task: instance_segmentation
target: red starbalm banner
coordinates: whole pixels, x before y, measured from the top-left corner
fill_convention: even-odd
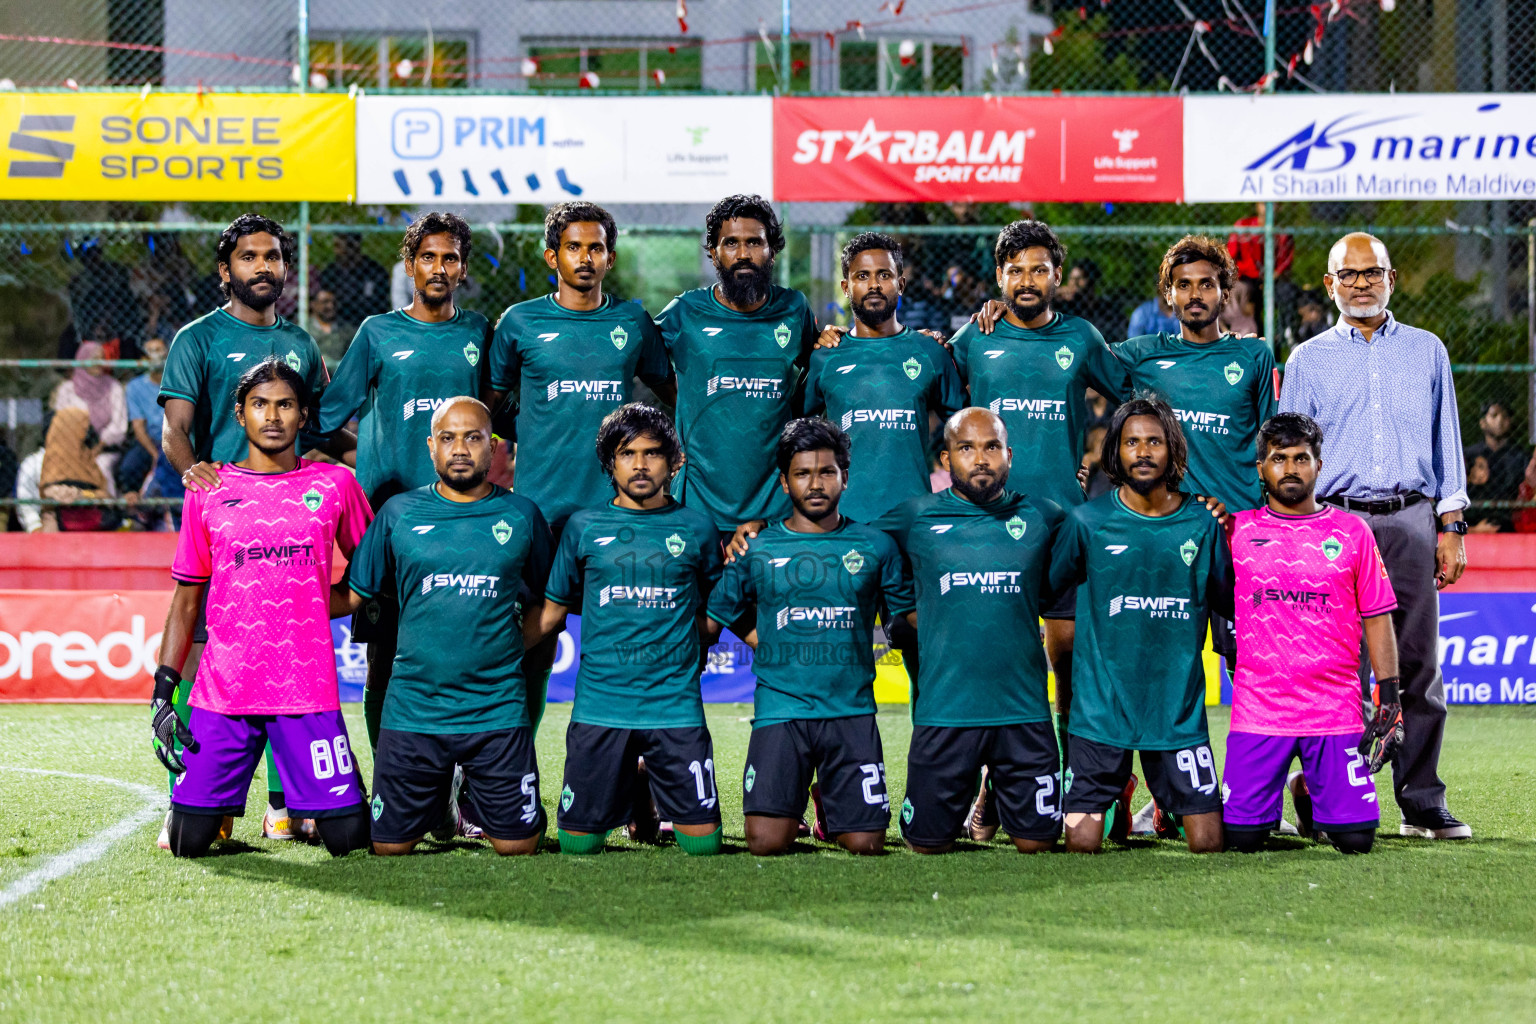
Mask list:
[[[1034,201],[1085,202],[1180,201],[1183,189],[1182,105],[1179,98],[952,97],[780,98],[774,101],[775,199],[797,201]]]

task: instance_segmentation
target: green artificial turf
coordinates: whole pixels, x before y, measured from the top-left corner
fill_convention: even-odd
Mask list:
[[[1260,855],[1191,856],[1177,843],[1141,841],[1097,857],[1019,856],[1004,842],[932,858],[902,852],[893,829],[887,858],[857,860],[822,846],[776,860],[752,858],[741,845],[740,776],[748,733],[745,706],[710,708],[728,853],[691,860],[674,847],[638,848],[617,837],[603,856],[500,860],[483,844],[458,843],[388,862],[361,853],[333,862],[321,849],[259,839],[262,773],[233,840],[205,861],[181,862],[154,848],[155,824],[111,846],[104,857],[0,910],[0,1021],[59,1021],[816,1020],[1332,1020],[1536,1020],[1536,708],[1453,708],[1442,761],[1454,811],[1476,830],[1471,843],[1400,840],[1386,775],[1378,776],[1385,830],[1373,855],[1353,859],[1296,839]],[[0,765],[77,772],[163,787],[142,708],[87,706],[0,706]],[[144,806],[140,796],[97,782],[0,770],[0,890]],[[540,742],[545,808],[554,814],[568,706],[551,706]],[[893,804],[900,807],[909,727],[904,706],[881,714]],[[1227,716],[1212,713],[1219,754]],[[350,714],[352,735],[364,736],[359,714]]]

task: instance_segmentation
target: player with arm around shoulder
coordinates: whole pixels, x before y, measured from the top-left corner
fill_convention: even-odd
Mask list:
[[[1397,602],[1369,525],[1346,511],[1318,502],[1315,495],[1324,438],[1316,422],[1301,413],[1280,413],[1264,423],[1259,433],[1257,466],[1267,500],[1263,507],[1234,514],[1231,527],[1237,630],[1243,656],[1233,679],[1233,710],[1223,784],[1225,841],[1228,848],[1254,853],[1279,821],[1284,788],[1290,784],[1303,836],[1315,834],[1346,854],[1369,852],[1380,819],[1372,777],[1403,741],[1396,645],[1391,616]],[[1363,632],[1376,677],[1374,716],[1362,732],[1357,670]],[[1304,770],[1287,777],[1287,768],[1298,757]]]
[[[722,835],[713,746],[703,711],[700,686],[702,654],[700,627],[704,606],[721,573],[721,541],[711,518],[672,499],[666,486],[684,460],[677,434],[664,413],[648,405],[633,403],[608,414],[597,432],[596,455],[616,494],[609,502],[572,514],[557,549],[535,638],[557,634],[570,610],[579,610],[583,625],[583,643],[566,746],[565,774],[556,817],[562,853],[600,853],[609,831],[631,820],[637,790],[647,790],[685,853],[703,856],[720,852]]]
[[[335,605],[330,579],[333,544],[350,556],[363,535],[371,516],[363,490],[345,468],[298,459],[294,443],[311,407],[306,382],[286,362],[269,358],[248,370],[237,384],[235,418],[244,430],[250,448],[244,459],[223,464],[218,487],[188,490],[173,571],[178,584],[162,640],[162,662],[155,674],[152,720],[156,753],[176,777],[167,832],[175,856],[200,857],[223,832],[225,816],[243,814],[252,772],[268,742],[293,813],[315,820],[319,837],[336,857],[367,845],[369,832],[363,790],[340,709],[329,621]],[[172,703],[192,642],[194,624],[206,597],[207,644],[190,696],[191,713],[183,724]]]

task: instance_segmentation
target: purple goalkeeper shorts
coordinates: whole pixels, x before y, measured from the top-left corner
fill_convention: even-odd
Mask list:
[[[269,742],[292,817],[313,818],[335,816],[363,809],[363,790],[356,771],[342,714],[337,710],[288,715],[226,715],[193,706],[188,723],[198,745],[197,751],[184,750],[185,773],[176,778],[172,806],[193,814],[243,816],[254,769]]]
[[[1375,828],[1380,821],[1375,783],[1357,749],[1361,734],[1317,736],[1275,736],[1234,731],[1228,735],[1223,790],[1223,821],[1229,826],[1254,829],[1278,827],[1288,770],[1293,759],[1299,757],[1312,802],[1314,827],[1326,831],[1348,831]]]

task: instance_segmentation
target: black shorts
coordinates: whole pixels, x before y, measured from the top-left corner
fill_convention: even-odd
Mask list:
[[[564,779],[557,816],[558,827],[573,832],[602,833],[626,824],[631,819],[631,795],[637,772],[637,758],[644,757],[650,788],[662,820],[685,825],[719,824],[721,819],[711,738],[706,727],[622,729],[572,722],[567,728]]]
[[[1237,646],[1234,623],[1213,613],[1210,617],[1210,625],[1212,649],[1226,661],[1229,672],[1235,670],[1237,655]]]
[[[988,765],[1001,826],[1015,839],[1053,841],[1061,832],[1061,806],[1059,794],[1060,759],[1054,725],[1048,722],[983,727],[914,726],[908,760],[907,789],[900,816],[903,837],[915,846],[941,846],[960,836],[976,794],[980,768]]]
[[[447,812],[455,763],[463,767],[473,816],[487,836],[503,840],[525,839],[543,833],[546,823],[541,803],[532,732],[528,727],[462,734],[426,734],[381,728],[375,758],[372,810],[372,838],[377,842],[400,843],[418,840],[443,820]]]
[[[1074,586],[1061,595],[1051,605],[1040,612],[1040,618],[1050,620],[1075,620],[1077,587]]]
[[[804,815],[813,773],[817,780],[830,834],[887,830],[891,807],[886,787],[883,749],[875,714],[829,719],[802,719],[755,728],[751,734],[743,780],[743,811],[748,815],[798,819]]]
[[[352,638],[355,643],[368,644],[389,643],[391,648],[398,637],[399,623],[399,601],[392,595],[380,595],[366,600],[352,617]]]
[[[1174,751],[1140,751],[1144,783],[1162,810],[1177,816],[1221,812],[1222,804],[1217,771],[1209,744]],[[1118,798],[1132,771],[1132,751],[1071,735],[1068,742],[1067,768],[1064,789],[1063,808],[1066,813],[1104,813]]]

